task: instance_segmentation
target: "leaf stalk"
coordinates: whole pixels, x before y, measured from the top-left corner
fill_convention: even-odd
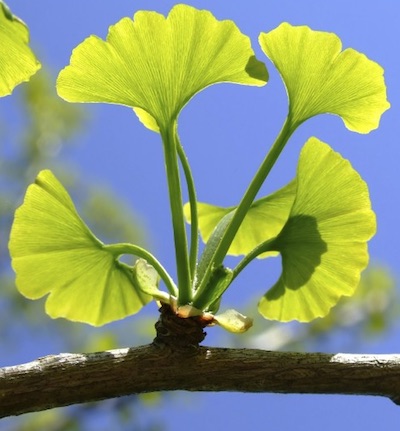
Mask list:
[[[189,304],[192,299],[192,283],[185,223],[179,170],[178,155],[179,142],[177,140],[177,124],[175,120],[173,123],[165,129],[160,131],[162,136],[164,151],[164,156],[166,171],[173,228],[175,247],[175,253],[178,283],[178,301],[179,305]]]
[[[145,249],[136,245],[128,243],[117,243],[119,244],[104,245],[103,248],[111,253],[117,257],[128,254],[145,259],[148,263],[154,267],[160,277],[164,282],[170,294],[176,297],[178,296],[178,290],[173,280],[168,273],[161,263],[159,262],[155,256]]]
[[[207,302],[205,299],[208,295],[208,288],[212,288],[208,283],[212,274],[213,269],[219,267],[222,263],[237,232],[256,196],[289,139],[299,124],[293,123],[289,114],[276,140],[257,171],[245,193],[222,237],[212,256],[210,256],[205,273],[202,280],[200,281],[193,305],[197,308],[197,304]]]

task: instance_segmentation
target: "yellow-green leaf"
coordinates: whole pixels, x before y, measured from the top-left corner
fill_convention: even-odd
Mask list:
[[[245,255],[262,243],[277,236],[283,227],[288,218],[295,197],[296,189],[295,180],[284,187],[270,195],[256,201],[252,204],[229,249],[228,254],[233,255]],[[204,242],[207,243],[214,229],[224,216],[235,210],[236,207],[220,207],[204,203],[198,203],[198,222],[201,235]],[[186,219],[190,224],[190,206],[187,202],[184,207],[184,211]],[[259,257],[266,257],[274,253],[268,252],[260,255]]]
[[[209,12],[181,4],[173,7],[167,18],[156,12],[140,11],[135,14],[134,19],[124,18],[116,24],[110,27],[106,42],[96,36],[90,36],[73,51],[70,64],[60,74],[57,81],[58,95],[71,102],[100,102],[120,104],[136,108],[136,112],[143,123],[151,129],[156,131],[167,126],[176,119],[183,106],[198,92],[210,85],[221,82],[230,82],[249,85],[263,86],[269,77],[264,64],[256,60],[248,37],[243,35],[232,21],[219,21]]]
[[[94,325],[100,325],[123,318],[140,310],[151,298],[142,292],[135,283],[130,267],[118,261],[118,257],[109,251],[92,233],[79,216],[69,195],[62,185],[48,169],[40,172],[34,184],[29,186],[22,206],[17,209],[11,232],[9,247],[12,260],[12,265],[16,273],[16,282],[18,290],[27,298],[36,299],[49,294],[46,304],[46,311],[52,318],[61,317]]]
[[[243,333],[252,327],[253,323],[253,319],[244,315],[233,309],[229,309],[224,312],[220,314],[214,315],[214,322],[216,323],[226,330],[233,333]]]
[[[353,294],[359,282],[361,272],[368,263],[367,241],[374,235],[376,228],[375,216],[371,208],[367,185],[349,163],[327,145],[312,137],[305,145],[300,156],[297,173],[297,194],[288,220],[275,242],[275,247],[282,255],[282,274],[277,283],[264,295],[259,304],[259,311],[266,318],[284,321],[297,320],[306,322],[326,315],[342,296],[349,296]]]
[[[342,51],[341,41],[335,34],[312,30],[306,26],[292,26],[288,23],[284,23],[268,33],[261,33],[259,39],[260,44],[264,52],[274,64],[280,73],[285,84],[289,99],[289,114],[295,124],[299,124],[311,117],[319,114],[328,113],[340,116],[348,129],[361,133],[367,133],[378,127],[381,116],[390,106],[386,98],[386,88],[384,80],[382,67],[362,54],[350,48]]]
[[[0,1],[0,97],[11,94],[14,88],[20,83],[28,80],[41,66],[34,54],[29,47],[29,31],[26,25],[19,19],[12,14],[4,2]]]
[[[167,293],[159,290],[160,277],[154,267],[149,264],[143,259],[138,259],[133,267],[132,271],[136,284],[142,292],[153,297],[155,299],[161,301],[165,303],[170,303],[171,296]]]

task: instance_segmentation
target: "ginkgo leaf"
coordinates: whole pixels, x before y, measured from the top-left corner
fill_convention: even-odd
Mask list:
[[[140,11],[135,14],[134,19],[124,18],[116,24],[110,27],[106,41],[91,35],[72,52],[70,65],[60,72],[57,82],[58,95],[70,102],[100,102],[120,104],[138,108],[136,112],[143,123],[151,129],[156,131],[169,125],[176,119],[183,106],[198,92],[210,85],[221,82],[230,82],[249,85],[263,86],[269,77],[264,64],[256,60],[248,37],[242,34],[232,21],[217,21],[210,12],[196,9],[190,6],[181,4],[173,7],[167,18],[156,12]]]
[[[296,197],[287,222],[275,241],[274,248],[280,252],[282,257],[282,274],[277,283],[264,295],[259,304],[259,311],[264,317],[282,321],[297,320],[306,322],[318,317],[324,317],[341,297],[352,295],[358,284],[361,272],[368,263],[367,241],[374,235],[376,228],[375,216],[371,208],[367,185],[349,163],[327,145],[315,138],[311,138],[302,149],[297,170],[297,190]]]
[[[296,189],[295,180],[274,193],[256,201],[252,204],[235,237],[228,251],[228,255],[245,255],[262,243],[277,236],[282,229],[289,216],[292,205],[295,197]],[[203,203],[198,203],[198,217],[199,229],[203,240],[206,244],[215,228],[224,216],[235,210],[236,207],[221,207]],[[184,211],[186,219],[190,224],[190,206],[188,202],[184,207]],[[259,257],[266,257],[274,253],[262,253]]]
[[[27,80],[40,69],[41,65],[28,45],[29,41],[29,31],[26,25],[18,18],[12,14],[4,2],[0,1],[0,97],[11,94],[14,88],[19,84]]]
[[[118,256],[108,250],[92,233],[79,216],[70,197],[65,189],[48,169],[40,172],[34,184],[29,186],[22,206],[17,209],[11,232],[9,246],[13,267],[16,273],[16,282],[18,290],[27,298],[37,299],[49,293],[46,305],[46,311],[52,318],[61,317],[94,325],[100,325],[123,318],[140,310],[151,298],[140,290],[134,281],[131,267],[118,261]]]
[[[233,309],[229,309],[224,312],[220,314],[215,315],[214,318],[215,323],[216,323],[226,330],[233,333],[243,333],[252,327],[253,323],[253,319],[244,315]]]
[[[227,331],[234,333],[241,333],[245,332],[253,326],[253,319],[244,315],[233,309],[229,309],[220,314],[215,315],[209,312],[205,312],[190,305],[184,305],[174,310],[177,316],[184,318],[199,316],[204,324],[212,325],[217,324]]]
[[[390,106],[386,98],[386,90],[382,67],[362,54],[350,48],[343,51],[340,39],[333,33],[314,31],[306,26],[292,26],[285,22],[269,33],[261,33],[259,39],[260,44],[264,52],[274,64],[280,73],[285,84],[289,99],[289,114],[296,125],[318,114],[328,113],[340,116],[348,129],[361,133],[367,133],[378,127],[381,116]]]
[[[132,271],[136,283],[140,290],[144,293],[151,296],[155,299],[161,301],[165,303],[171,303],[171,295],[163,291],[159,290],[160,277],[154,267],[149,264],[143,259],[138,259],[135,264]]]

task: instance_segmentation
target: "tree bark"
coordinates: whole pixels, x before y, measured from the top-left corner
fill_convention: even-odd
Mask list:
[[[200,316],[185,318],[180,317],[165,303],[160,309],[160,317],[156,325],[157,336],[151,345],[93,353],[71,354],[67,353],[43,357],[29,363],[0,369],[0,417],[15,415],[69,405],[146,392],[179,390],[196,391],[224,391],[253,392],[380,395],[388,397],[400,404],[400,355],[364,355],[276,352],[248,349],[215,348],[198,346],[205,338],[204,328],[211,323]]]
[[[85,354],[63,354],[43,357],[29,363],[0,369],[0,417],[15,415],[73,404],[147,392],[180,390],[195,391],[217,391],[334,394],[351,394],[387,396],[397,403],[400,399],[400,355],[370,355],[276,352],[248,349],[237,349],[202,347],[171,348],[167,345],[153,345]]]

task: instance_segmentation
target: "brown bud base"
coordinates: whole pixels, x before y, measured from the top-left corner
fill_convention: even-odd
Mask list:
[[[159,310],[160,311],[160,315],[159,319],[155,325],[157,335],[152,343],[159,347],[188,348],[198,347],[200,343],[204,340],[206,333],[202,329],[211,322],[204,321],[200,316],[196,316],[185,318],[178,316],[171,308],[168,304],[162,304]]]

